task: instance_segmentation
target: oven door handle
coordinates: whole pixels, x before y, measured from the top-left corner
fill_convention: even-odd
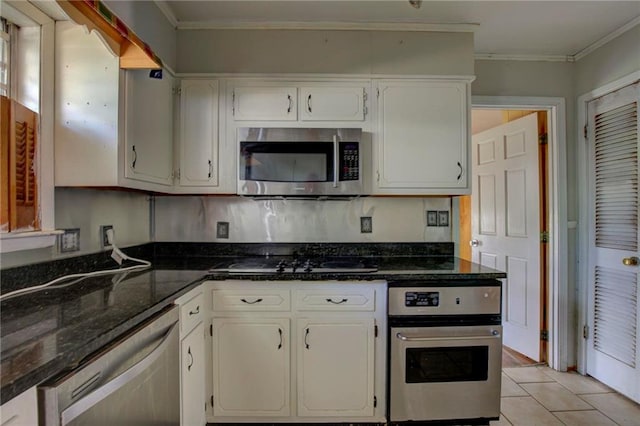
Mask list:
[[[445,341],[456,340],[483,339],[494,339],[500,337],[500,332],[497,330],[491,330],[489,335],[479,335],[457,336],[449,336],[451,337],[444,336],[440,337],[426,336],[418,336],[412,337],[406,336],[400,332],[395,335],[398,339],[406,342],[419,341],[440,341],[447,340]]]

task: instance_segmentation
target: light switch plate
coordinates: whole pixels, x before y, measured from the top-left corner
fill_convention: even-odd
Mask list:
[[[71,229],[63,229],[64,233],[59,236],[59,251],[63,253],[69,252],[80,251],[80,228],[73,228]]]

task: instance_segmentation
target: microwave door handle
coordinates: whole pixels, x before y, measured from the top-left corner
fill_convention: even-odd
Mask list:
[[[338,171],[339,167],[338,158],[338,150],[339,146],[338,141],[338,135],[334,133],[333,138],[334,151],[333,166],[334,164],[333,170],[334,174],[333,179],[333,187],[336,188],[338,187]]]
[[[175,322],[161,339],[160,343],[146,357],[110,381],[69,406],[60,413],[62,426],[67,425],[79,416],[140,375],[162,355],[167,349],[173,337],[178,331],[178,322]]]

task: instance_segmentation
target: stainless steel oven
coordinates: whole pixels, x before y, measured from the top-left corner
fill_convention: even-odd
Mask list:
[[[369,155],[365,152],[361,129],[353,128],[336,129],[328,128],[239,128],[238,133],[238,194],[251,195],[284,195],[305,196],[328,195],[364,195],[365,160]]]
[[[496,280],[495,285],[473,285],[463,286],[454,282],[431,287],[393,287],[389,289],[389,370],[389,418],[392,423],[414,421],[459,424],[488,424],[490,420],[498,419],[500,411],[502,329],[500,325],[500,286]]]

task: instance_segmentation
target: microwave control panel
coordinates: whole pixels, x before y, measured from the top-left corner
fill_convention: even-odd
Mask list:
[[[340,142],[339,146],[340,150],[339,167],[339,181],[355,181],[359,180],[359,144],[351,142]]]

